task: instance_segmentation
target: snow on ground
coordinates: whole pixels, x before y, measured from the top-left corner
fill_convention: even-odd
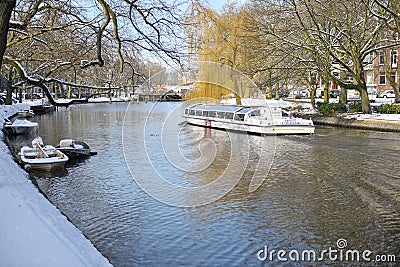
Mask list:
[[[349,119],[365,120],[368,119],[378,120],[391,121],[399,121],[400,123],[400,114],[381,114],[375,113],[373,114],[351,114],[345,115],[342,117]]]
[[[99,97],[95,98],[91,98],[87,101],[90,103],[108,102],[110,101],[110,98],[108,97]],[[112,97],[111,100],[113,102],[129,101],[131,99],[122,97],[118,98]]]
[[[368,119],[373,120],[396,121],[400,121],[400,114],[377,114],[379,113],[367,114],[356,113],[354,114],[343,114],[339,116],[349,119],[366,120]],[[278,106],[287,108],[292,107],[298,105],[302,105],[304,109],[308,109],[308,111],[303,111],[303,113],[311,114],[317,112],[311,108],[310,99],[303,99],[297,100],[284,101],[286,100],[265,100],[270,106],[274,106],[274,102]],[[393,103],[393,99],[389,98],[377,98],[377,101],[375,103],[371,103],[371,106],[379,106],[383,104],[388,104]],[[330,99],[331,104],[339,101],[336,99]],[[315,99],[317,103],[320,100],[322,101],[322,99]]]
[[[62,215],[59,210],[48,201],[29,180],[28,176],[13,160],[8,148],[4,142],[0,141],[0,258],[0,266],[27,266],[31,267],[38,266],[42,267],[51,266],[111,266],[108,260],[99,253],[90,241],[85,238],[83,234]],[[29,108],[28,104],[19,104],[11,106],[0,105],[0,128],[2,128],[4,119],[23,109]],[[3,139],[3,134],[0,130],[0,138]]]

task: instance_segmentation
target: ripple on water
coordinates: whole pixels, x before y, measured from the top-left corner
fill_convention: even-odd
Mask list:
[[[129,173],[123,153],[121,136],[126,104],[76,106],[38,118],[42,137],[49,143],[56,144],[60,139],[68,136],[83,138],[100,154],[68,168],[68,173],[55,178],[38,178],[39,185],[53,203],[71,219],[74,223],[115,266],[227,266],[258,266],[257,252],[266,245],[271,249],[313,249],[320,251],[329,247],[335,248],[338,238],[345,238],[350,249],[369,249],[376,254],[400,254],[400,198],[399,163],[400,142],[399,134],[318,127],[314,136],[281,136],[274,138],[236,135],[231,140],[245,146],[249,140],[250,151],[247,168],[242,178],[234,189],[221,199],[204,206],[189,208],[180,208],[167,205],[154,199],[141,190]],[[177,119],[177,128],[163,129],[166,135],[178,135],[176,151],[189,158],[200,157],[199,142],[205,138],[212,138],[217,148],[217,158],[202,172],[188,173],[170,164],[161,150],[160,123],[177,104],[169,103],[159,103],[154,110],[154,120],[148,119],[147,114],[153,104],[130,105],[125,139],[132,145],[133,158],[140,159],[141,155],[135,154],[135,144],[141,141],[139,132],[141,124],[147,122],[146,144],[154,165],[162,175],[172,182],[182,186],[205,185],[221,174],[231,159],[231,144],[224,131],[207,131],[203,128],[180,124],[181,118]],[[264,169],[266,178],[261,187],[253,193],[249,193],[249,185],[253,174],[258,168],[261,153],[257,148],[266,141],[267,148],[275,148],[272,167]],[[133,167],[140,168],[142,163],[138,161]],[[174,194],[165,190],[163,194]]]

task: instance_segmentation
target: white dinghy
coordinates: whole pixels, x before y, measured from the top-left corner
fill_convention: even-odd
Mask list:
[[[63,168],[68,160],[68,157],[63,153],[55,148],[54,146],[48,145],[43,146],[43,142],[41,137],[36,137],[32,142],[32,147],[25,146],[21,148],[21,150],[19,154],[21,158],[21,162],[24,164],[24,168],[28,170],[30,169],[37,170],[46,171],[50,171],[58,169]]]

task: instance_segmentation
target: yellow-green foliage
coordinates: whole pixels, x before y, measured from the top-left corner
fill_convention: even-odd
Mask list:
[[[190,100],[198,98],[205,98],[214,99],[218,101],[222,100],[222,99],[230,94],[234,94],[236,97],[236,104],[240,103],[240,97],[239,97],[230,90],[219,85],[212,84],[204,82],[202,82],[197,84],[195,90],[188,92],[185,96],[185,100]]]

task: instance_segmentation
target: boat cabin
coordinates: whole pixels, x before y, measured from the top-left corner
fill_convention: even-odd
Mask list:
[[[216,105],[212,105],[195,104],[185,107],[185,115],[187,116],[203,118],[213,118],[229,120],[240,121],[247,121],[253,119],[270,119],[268,120],[277,119],[282,119],[282,112],[280,108],[275,107],[271,108],[261,107],[232,106]]]

